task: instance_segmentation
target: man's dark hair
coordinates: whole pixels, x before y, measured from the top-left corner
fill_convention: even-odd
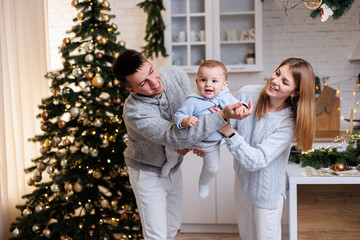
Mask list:
[[[143,57],[142,54],[132,49],[126,49],[121,52],[119,56],[115,59],[112,65],[112,71],[115,76],[115,78],[119,80],[123,84],[127,85],[127,82],[126,77],[135,73],[142,66],[145,61],[146,63],[146,58]]]

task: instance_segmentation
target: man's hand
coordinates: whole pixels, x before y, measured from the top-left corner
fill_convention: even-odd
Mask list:
[[[199,119],[193,116],[189,116],[191,117],[187,117],[183,118],[182,123],[181,121],[181,126],[184,127],[188,126],[192,127],[196,125],[195,124],[199,122]]]
[[[181,155],[184,156],[190,151],[193,149],[190,148],[187,148],[183,149],[176,149],[176,152]]]

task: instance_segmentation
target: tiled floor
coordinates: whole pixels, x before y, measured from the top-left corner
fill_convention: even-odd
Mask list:
[[[176,240],[241,240],[238,234],[196,234],[182,233],[178,233],[175,239]]]

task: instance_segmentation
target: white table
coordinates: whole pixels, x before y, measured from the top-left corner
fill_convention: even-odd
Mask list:
[[[306,177],[305,169],[300,167],[300,165],[294,163],[290,163],[287,167],[287,174],[289,186],[289,240],[297,240],[297,186],[303,184],[360,184],[360,177]]]

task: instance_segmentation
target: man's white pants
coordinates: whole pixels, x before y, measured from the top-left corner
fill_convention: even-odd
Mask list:
[[[173,240],[180,229],[181,224],[182,202],[182,174],[180,169],[166,176],[152,172],[129,168],[129,172],[130,182],[135,196],[140,215],[142,225],[143,233],[145,240]]]
[[[281,240],[281,220],[283,209],[284,198],[281,195],[276,209],[267,209],[261,208],[253,204],[246,195],[242,188],[238,178],[235,178],[235,199],[237,210],[237,215],[238,225],[240,236],[242,240]]]

